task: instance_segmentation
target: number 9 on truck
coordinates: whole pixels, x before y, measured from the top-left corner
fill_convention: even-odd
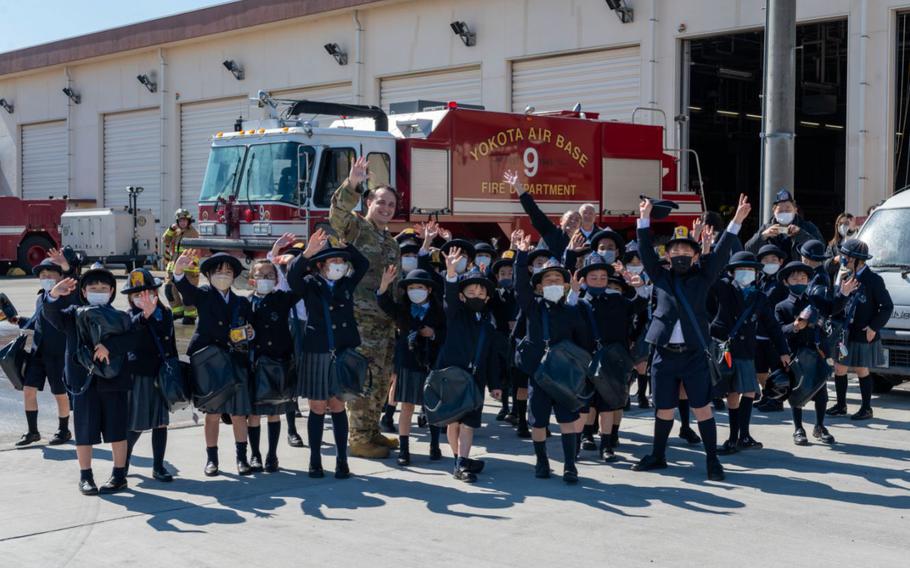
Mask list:
[[[523,160],[525,168],[523,173],[529,178],[535,176],[538,171],[539,163],[539,156],[537,150],[533,146],[525,149],[523,156]]]

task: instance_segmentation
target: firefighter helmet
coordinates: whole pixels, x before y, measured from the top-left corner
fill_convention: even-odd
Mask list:
[[[178,208],[175,213],[175,221],[178,221],[183,218],[187,219],[191,222],[194,220],[191,214],[187,209],[183,208]]]

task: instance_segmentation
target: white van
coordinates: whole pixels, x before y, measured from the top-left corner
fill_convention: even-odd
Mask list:
[[[887,392],[901,382],[910,380],[910,189],[892,196],[873,212],[859,231],[857,237],[868,245],[870,253],[873,257],[867,264],[882,277],[894,303],[894,310],[891,318],[880,334],[887,354],[885,358],[886,366],[872,369],[875,392]]]

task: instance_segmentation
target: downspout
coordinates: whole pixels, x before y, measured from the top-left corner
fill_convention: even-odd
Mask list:
[[[859,55],[859,72],[860,76],[858,98],[857,153],[858,157],[855,193],[853,200],[853,207],[844,207],[848,211],[852,209],[857,216],[863,214],[862,207],[866,179],[865,168],[865,152],[867,132],[866,125],[866,111],[865,106],[866,92],[868,85],[866,67],[866,49],[869,38],[867,17],[868,7],[867,0],[862,0],[860,6],[860,32]]]
[[[650,8],[649,29],[649,41],[651,48],[650,58],[648,63],[649,65],[650,78],[649,85],[648,106],[653,108],[658,106],[656,98],[657,88],[656,89],[657,73],[657,57],[658,53],[657,38],[657,0],[651,0]],[[653,125],[654,118],[652,113],[651,121]]]
[[[363,29],[359,17],[359,11],[353,10],[353,21],[355,26],[354,71],[352,81],[352,88],[354,96],[354,104],[363,104],[364,97],[362,79],[363,73],[362,40]]]
[[[74,174],[73,167],[73,140],[72,117],[72,101],[67,95],[66,125],[67,129],[67,182],[66,193],[67,199],[73,199],[72,191]],[[64,66],[64,71],[65,83],[67,88],[71,88],[72,84],[71,78],[68,67]],[[97,203],[97,194],[96,196],[96,205]]]
[[[163,48],[158,48],[158,54],[159,58],[158,89],[160,109],[160,118],[159,141],[160,145],[159,166],[160,170],[159,177],[159,218],[159,223],[163,226],[166,213],[167,177],[166,169],[167,159],[167,108],[166,61]]]

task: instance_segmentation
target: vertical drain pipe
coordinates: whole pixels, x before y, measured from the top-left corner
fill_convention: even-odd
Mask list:
[[[363,92],[363,83],[362,79],[363,73],[362,40],[363,29],[359,17],[358,10],[353,10],[353,20],[355,27],[355,42],[354,71],[352,81],[352,89],[354,93],[354,104],[363,104],[364,97]]]

